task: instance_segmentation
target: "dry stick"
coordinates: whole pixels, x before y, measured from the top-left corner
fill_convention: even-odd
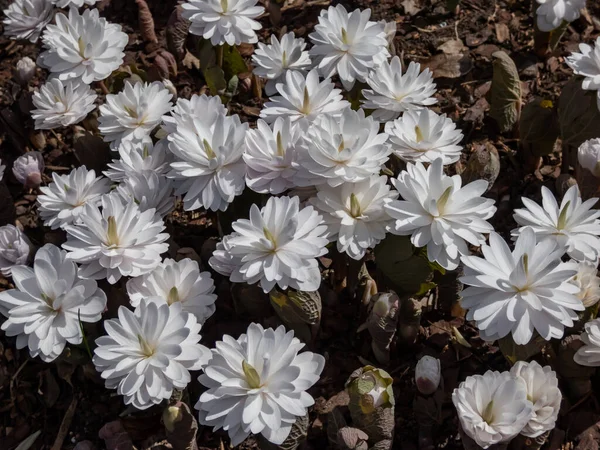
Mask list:
[[[56,438],[53,445],[50,450],[61,450],[65,439],[68,433],[73,418],[75,413],[78,402],[77,398],[75,394],[73,394],[73,398],[64,416],[61,424]]]

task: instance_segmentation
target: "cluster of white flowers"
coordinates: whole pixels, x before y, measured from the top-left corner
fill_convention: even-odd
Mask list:
[[[537,25],[540,30],[545,32],[549,32],[559,27],[565,22],[572,22],[579,18],[582,10],[586,7],[586,0],[536,0],[539,5],[536,10]]]

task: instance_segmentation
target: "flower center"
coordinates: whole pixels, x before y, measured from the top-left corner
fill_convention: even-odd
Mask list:
[[[78,45],[79,53],[82,58],[87,60],[85,53],[86,45],[82,37],[79,37],[78,41]]]
[[[271,232],[265,227],[263,227],[263,232],[266,239],[272,243],[273,249],[271,250],[275,251],[277,247],[277,242],[275,238]]]
[[[452,186],[449,186],[444,192],[440,198],[438,199],[436,203],[438,211],[438,217],[444,215],[445,209],[451,193],[452,191]]]
[[[114,216],[109,216],[107,220],[108,224],[107,235],[106,245],[109,247],[118,247],[119,243],[119,238],[118,234],[116,221]]]
[[[54,299],[46,294],[45,293],[41,293],[41,296],[42,298],[51,309],[54,309],[53,305]]]
[[[342,41],[345,45],[349,45],[347,32],[345,28],[343,26],[341,29]]]
[[[203,143],[207,157],[209,158],[207,159],[216,159],[216,155],[207,139],[203,139]]]
[[[282,54],[282,67],[286,68],[287,66],[287,52],[284,50]]]
[[[351,192],[350,201],[350,213],[352,217],[357,218],[361,216],[362,215],[360,202],[358,200],[355,194]]]
[[[262,387],[260,377],[256,369],[245,360],[242,360],[242,366],[243,370],[246,381],[251,389],[258,389]]]
[[[528,281],[528,254],[524,253],[526,254],[523,254],[522,259],[524,270],[526,278]],[[517,293],[524,292],[528,290],[529,290],[529,282],[527,281],[526,282],[524,286],[514,286],[517,291]]]
[[[568,209],[570,205],[570,201],[569,200],[561,210],[559,216],[557,224],[557,230],[562,230],[566,227],[567,223],[567,217]]]
[[[277,147],[277,156],[284,157],[285,155],[285,148],[283,144],[282,139],[281,132],[278,131],[276,139]]]
[[[492,402],[491,400],[485,409],[482,415],[483,420],[489,425],[494,421],[493,410],[493,401]]]
[[[142,336],[138,334],[138,340],[140,347],[141,352],[144,357],[148,358],[152,357],[155,353],[156,349],[147,342]]]
[[[307,88],[305,85],[304,91],[304,95],[302,108],[300,112],[306,115],[310,114],[310,102],[309,93]]]
[[[419,126],[415,126],[415,128],[416,142],[419,143],[424,140],[424,137],[420,127]]]
[[[170,305],[181,300],[179,296],[177,287],[173,286],[170,290],[167,297],[167,303]]]

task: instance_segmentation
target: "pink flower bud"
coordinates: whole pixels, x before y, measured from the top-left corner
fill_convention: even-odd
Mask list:
[[[27,85],[34,76],[36,71],[36,63],[32,59],[28,57],[24,57],[18,61],[14,70],[13,73],[15,81],[23,87]]]
[[[42,173],[45,167],[43,158],[41,153],[36,151],[29,152],[15,160],[13,167],[13,173],[19,182],[20,182],[27,188],[36,188],[41,184],[42,178]]]
[[[415,378],[418,390],[421,394],[430,395],[436,391],[439,385],[441,377],[441,368],[440,361],[436,358],[429,356],[423,356],[417,363],[415,371]]]

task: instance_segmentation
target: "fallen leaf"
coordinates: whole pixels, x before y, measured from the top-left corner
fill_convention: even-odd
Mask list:
[[[453,39],[445,42],[437,48],[439,50],[448,55],[457,55],[462,53],[462,51],[466,49],[462,40],[458,39]]]
[[[110,422],[104,425],[99,432],[99,438],[104,440],[107,450],[133,450],[133,443],[129,435],[123,427],[122,422],[118,420],[116,421]]]
[[[400,3],[404,8],[404,13],[413,16],[417,14],[421,11],[422,8],[418,6],[418,4],[417,0],[404,0]]]
[[[495,26],[496,37],[498,42],[502,43],[510,39],[510,30],[508,26],[506,24],[502,23],[496,23]]]
[[[472,62],[469,57],[462,54],[449,54],[441,53],[433,56],[422,62],[422,67],[430,69],[434,78],[457,78],[465,74],[471,70],[472,66]]]

